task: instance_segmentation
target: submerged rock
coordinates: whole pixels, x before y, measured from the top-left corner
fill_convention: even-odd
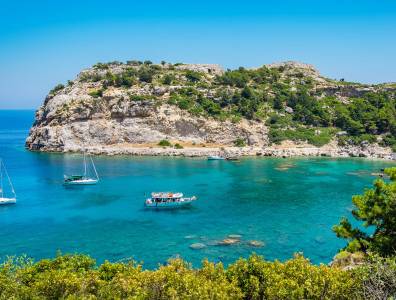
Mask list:
[[[240,239],[230,238],[225,238],[227,239],[223,239],[223,240],[218,242],[217,245],[223,245],[225,246],[232,245],[240,243]]]
[[[248,241],[248,245],[254,247],[263,247],[265,245],[264,242],[256,240],[250,240],[252,241]]]
[[[187,239],[195,239],[196,237],[196,235],[188,235],[183,238]]]
[[[194,250],[198,250],[201,249],[206,248],[206,245],[202,243],[194,243],[189,246],[189,247]]]

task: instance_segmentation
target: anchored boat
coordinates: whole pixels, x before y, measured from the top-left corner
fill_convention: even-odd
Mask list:
[[[99,177],[94,163],[91,156],[89,158],[91,164],[94,171],[95,177],[89,177],[88,173],[88,169],[87,162],[86,154],[84,152],[84,173],[81,175],[64,175],[64,184],[67,185],[93,185],[99,182]]]
[[[158,193],[153,193],[151,194],[151,198],[148,198],[145,202],[145,206],[150,208],[154,208],[171,207],[171,208],[184,206],[189,205],[197,199],[195,196],[191,197],[183,197],[183,193],[160,192]]]
[[[2,160],[0,158],[0,205],[13,204],[17,203],[16,202],[16,194],[12,183],[5,166]],[[6,180],[9,186],[9,189],[10,195],[7,196],[7,194],[5,190],[5,186],[3,183],[4,180]]]
[[[222,156],[218,155],[211,155],[213,156],[208,156],[208,158],[206,159],[211,160],[224,160],[226,159]]]

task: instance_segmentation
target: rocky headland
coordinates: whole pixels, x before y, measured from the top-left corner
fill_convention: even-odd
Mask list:
[[[94,154],[166,155],[171,156],[181,155],[186,156],[228,155],[233,156],[255,155],[266,156],[300,156],[363,157],[393,159],[392,142],[394,138],[393,125],[370,124],[370,128],[366,129],[367,119],[355,120],[354,106],[357,99],[371,99],[372,95],[380,95],[394,110],[396,84],[366,85],[324,78],[312,65],[290,62],[266,65],[256,69],[223,70],[219,65],[177,64],[130,61],[126,63],[115,62],[104,64],[98,64],[82,72],[73,80],[64,85],[59,85],[49,92],[42,106],[37,110],[34,124],[26,141],[26,148],[37,151],[72,152],[87,151]],[[341,115],[344,107],[348,111],[348,116]]]

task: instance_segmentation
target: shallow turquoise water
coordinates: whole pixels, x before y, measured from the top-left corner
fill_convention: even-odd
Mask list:
[[[15,206],[0,207],[0,256],[26,254],[37,259],[54,256],[56,251],[88,253],[100,261],[107,259],[113,261],[131,258],[144,262],[146,267],[154,267],[171,257],[179,255],[196,265],[205,257],[213,261],[231,262],[241,256],[246,257],[253,251],[271,259],[287,259],[295,252],[302,252],[314,262],[329,262],[337,250],[345,244],[330,231],[343,215],[350,215],[351,195],[361,192],[365,187],[369,187],[374,178],[370,173],[393,164],[387,162],[352,159],[291,159],[257,158],[243,159],[240,163],[199,159],[145,157],[95,157],[95,163],[103,181],[97,186],[74,188],[65,188],[62,184],[63,174],[77,172],[81,167],[81,156],[72,155],[32,153],[24,150],[24,141],[33,117],[33,111],[0,111],[0,156],[4,158],[18,194],[18,202]],[[152,211],[142,208],[146,193],[162,190],[181,191],[189,195],[196,195],[200,198],[191,208],[167,211]],[[242,243],[231,246],[216,246],[215,242],[230,234],[242,234]],[[253,248],[246,244],[250,240],[260,240],[266,244],[261,248]],[[191,250],[188,245],[199,242],[207,245],[205,249]]]

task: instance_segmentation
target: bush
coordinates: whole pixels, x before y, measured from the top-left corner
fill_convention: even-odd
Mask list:
[[[103,90],[101,89],[95,89],[91,91],[90,90],[89,95],[95,98],[98,98],[103,96]]]
[[[59,91],[65,88],[66,87],[62,84],[59,84],[55,86],[49,93],[51,94],[55,94]]]
[[[174,79],[174,77],[168,74],[166,74],[162,79],[162,83],[166,85],[168,85],[172,84],[172,83]]]
[[[245,140],[241,138],[239,138],[234,141],[234,146],[239,147],[245,147],[246,145]]]
[[[271,143],[278,144],[285,140],[309,142],[308,143],[315,146],[320,147],[330,142],[334,134],[335,129],[329,128],[307,128],[301,127],[294,129],[286,129],[286,130],[274,128],[275,127],[270,127],[269,135],[269,139]],[[317,132],[320,131],[320,133]]]
[[[140,95],[130,94],[129,97],[130,100],[133,101],[142,101],[147,100],[151,98],[152,98],[152,96]]]
[[[184,147],[178,143],[177,143],[173,146],[177,149],[183,149]]]
[[[240,259],[235,263],[230,265],[226,273],[230,281],[236,282],[243,294],[245,299],[360,299],[360,287],[361,277],[349,272],[342,271],[337,268],[333,268],[323,265],[316,266],[300,255],[296,255],[294,258],[283,263],[278,261],[272,262],[264,261],[261,256],[253,255],[248,259]]]
[[[161,140],[158,144],[159,146],[166,147],[171,147],[172,145],[169,141],[164,139],[165,140]]]
[[[98,63],[93,66],[95,69],[104,70],[109,68],[109,64],[103,63]]]
[[[265,261],[261,256],[253,255],[247,259],[240,259],[225,269],[221,263],[216,264],[203,260],[201,268],[193,269],[190,264],[180,259],[174,259],[154,270],[144,270],[141,265],[131,262],[126,264],[105,262],[96,268],[93,258],[82,255],[64,255],[34,263],[25,259],[9,259],[0,266],[0,298],[5,299],[363,299],[363,288],[362,283],[364,279],[372,286],[389,292],[389,296],[394,294],[394,285],[387,285],[392,283],[394,272],[388,270],[385,263],[379,263],[378,267],[374,264],[362,269],[347,271],[323,265],[314,265],[299,254],[286,262],[274,261],[276,262]],[[367,270],[379,270],[374,273],[382,276],[367,276]],[[373,285],[371,281],[379,283],[384,282],[385,286]],[[385,299],[385,296],[374,299]]]
[[[138,73],[139,79],[140,81],[144,82],[151,83],[153,79],[153,71],[151,69],[145,68],[141,68]]]
[[[389,134],[385,136],[384,136],[382,141],[381,144],[381,145],[391,147],[394,153],[395,151],[396,153],[396,137],[390,134]]]
[[[191,81],[192,82],[196,82],[200,81],[200,80],[202,76],[202,74],[198,72],[189,70],[186,71],[186,76],[187,80]]]

